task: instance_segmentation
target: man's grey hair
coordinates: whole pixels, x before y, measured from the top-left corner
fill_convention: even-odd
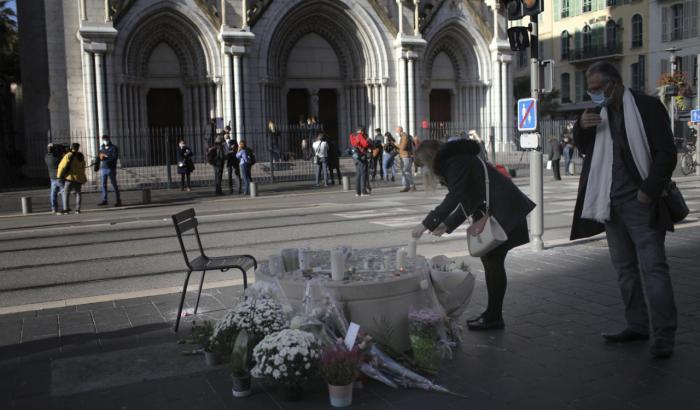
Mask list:
[[[618,69],[612,64],[608,62],[604,61],[600,61],[590,65],[586,71],[587,77],[593,74],[599,74],[603,79],[607,83],[613,82],[614,83],[621,84],[623,83],[621,75]]]

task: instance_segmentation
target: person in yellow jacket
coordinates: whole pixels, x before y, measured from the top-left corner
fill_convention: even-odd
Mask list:
[[[75,191],[76,201],[76,205],[75,214],[79,214],[81,205],[81,187],[87,180],[85,172],[86,165],[84,155],[79,150],[80,146],[77,142],[70,145],[70,151],[62,159],[58,167],[57,173],[58,179],[65,180],[62,201],[63,199],[63,213],[70,213],[69,200],[69,195],[71,191]]]

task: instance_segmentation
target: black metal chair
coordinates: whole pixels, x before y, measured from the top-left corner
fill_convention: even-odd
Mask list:
[[[257,261],[252,255],[239,255],[219,257],[210,257],[205,254],[198,230],[198,222],[193,208],[191,208],[173,215],[172,218],[179,242],[188,270],[184,283],[175,326],[174,331],[178,331],[189,280],[193,271],[201,271],[202,273],[194,313],[196,315],[200,299],[205,275],[207,270],[220,270],[224,272],[230,269],[236,269],[240,270],[243,276],[243,281],[244,289],[247,288],[247,275],[246,271],[251,268],[257,269]],[[200,255],[190,260],[183,239],[183,234],[193,229],[196,238]]]

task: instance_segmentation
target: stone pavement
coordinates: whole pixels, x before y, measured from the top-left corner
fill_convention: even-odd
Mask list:
[[[675,356],[669,360],[653,360],[648,353],[648,343],[642,342],[626,346],[604,344],[598,333],[623,329],[620,297],[604,240],[562,245],[536,254],[525,247],[514,250],[508,260],[509,286],[505,309],[506,330],[481,333],[464,331],[464,344],[454,352],[454,359],[446,362],[436,379],[462,397],[412,390],[393,390],[372,381],[356,392],[353,407],[368,409],[594,409],[681,409],[700,408],[700,280],[697,262],[697,251],[700,228],[695,223],[668,236],[668,252],[680,317]],[[205,367],[202,357],[180,354],[190,346],[175,343],[189,333],[189,319],[177,336],[170,330],[177,305],[177,294],[0,316],[0,410],[40,409],[306,409],[329,408],[327,396],[321,381],[309,386],[301,403],[280,402],[274,392],[257,383],[254,395],[245,399],[232,399],[229,371],[225,366]],[[235,300],[241,288],[222,288],[205,291],[202,316],[219,317]],[[477,261],[468,259],[479,279],[469,313],[480,313],[485,301],[483,276]]]

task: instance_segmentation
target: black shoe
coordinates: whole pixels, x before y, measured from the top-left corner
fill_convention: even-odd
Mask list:
[[[503,319],[489,320],[481,316],[478,320],[467,324],[469,330],[486,330],[499,329],[503,329],[505,325]]]
[[[106,201],[102,201],[97,204],[99,206],[104,206],[108,205],[108,202]]]
[[[649,339],[649,335],[636,332],[629,329],[626,329],[618,333],[602,333],[601,335],[605,340],[606,342],[613,343],[624,343]]]
[[[121,201],[119,201],[115,203],[114,206],[115,207],[121,207],[122,205]]]
[[[674,347],[673,343],[666,339],[656,338],[650,348],[650,354],[656,358],[663,359],[667,359],[671,357],[673,353]]]

